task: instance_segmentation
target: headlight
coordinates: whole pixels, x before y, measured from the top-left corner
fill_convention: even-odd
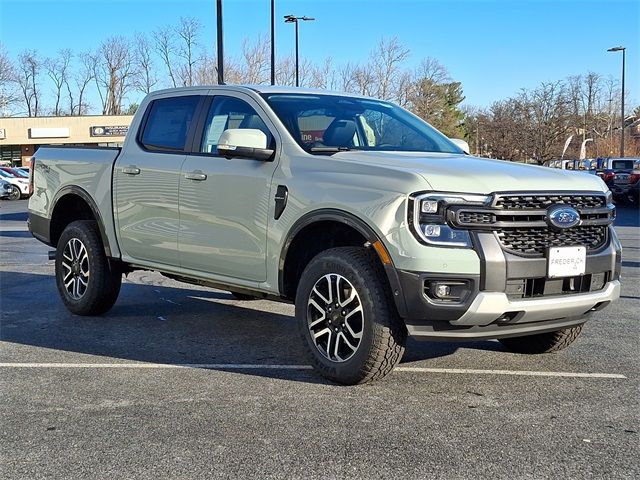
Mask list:
[[[431,192],[427,193],[411,195],[411,209],[409,215],[410,228],[419,241],[428,245],[471,248],[472,246],[471,238],[467,230],[455,229],[447,225],[445,216],[447,206],[453,204],[487,205],[491,198],[483,195],[473,195],[457,193],[448,193]]]

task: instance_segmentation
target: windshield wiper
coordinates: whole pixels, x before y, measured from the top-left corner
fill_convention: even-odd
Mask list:
[[[318,146],[316,147],[310,147],[308,151],[311,153],[322,153],[331,154],[346,151],[352,150],[351,148],[343,146],[337,146],[339,147],[331,146]]]

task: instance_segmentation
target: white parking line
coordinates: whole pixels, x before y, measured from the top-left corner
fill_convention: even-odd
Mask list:
[[[313,368],[308,365],[264,364],[171,364],[149,363],[0,363],[0,368],[95,368],[118,369],[178,369],[183,368],[241,370],[309,370]],[[396,367],[395,371],[418,373],[501,375],[556,377],[583,378],[594,378],[627,379],[623,374],[602,373],[561,372],[541,371],[506,370],[460,369],[417,367]]]
[[[530,376],[559,377],[588,378],[602,378],[625,379],[628,378],[622,374],[602,373],[561,372],[541,371],[505,370],[460,369],[436,368],[418,367],[396,367],[397,371],[425,373],[470,374],[503,375]]]

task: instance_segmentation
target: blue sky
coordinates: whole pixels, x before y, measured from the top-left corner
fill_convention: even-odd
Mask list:
[[[622,45],[627,47],[627,87],[634,105],[640,101],[640,0],[527,1],[333,0],[276,0],[277,22],[277,54],[289,55],[293,48],[293,26],[282,23],[282,15],[289,14],[313,16],[317,21],[301,24],[301,54],[318,61],[330,55],[337,64],[366,59],[373,45],[382,37],[397,36],[411,51],[410,64],[418,64],[423,57],[433,56],[446,66],[453,78],[462,82],[467,104],[482,106],[515,93],[521,88],[531,88],[541,83],[591,71],[620,78],[621,54],[606,53],[608,47]],[[180,16],[196,16],[204,26],[202,39],[215,46],[215,0],[0,0],[0,39],[13,57],[24,48],[35,48],[43,55],[54,55],[59,48],[70,48],[77,51],[93,48],[110,35],[129,35],[137,31],[150,31],[158,26],[178,22]],[[269,33],[269,0],[225,0],[225,53],[238,54],[243,38]]]

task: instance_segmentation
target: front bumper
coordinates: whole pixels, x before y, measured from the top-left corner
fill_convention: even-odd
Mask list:
[[[605,247],[587,256],[585,278],[590,279],[600,275],[603,280],[598,285],[586,283],[585,289],[562,291],[562,281],[546,279],[547,258],[525,258],[504,251],[493,234],[478,234],[474,242],[481,261],[481,274],[476,276],[464,275],[442,275],[400,271],[399,276],[408,311],[405,320],[409,334],[415,337],[435,339],[478,339],[528,335],[561,329],[584,323],[587,315],[605,307],[620,296],[619,276],[621,260],[620,245],[613,228],[609,226],[609,240]],[[470,286],[468,295],[458,303],[436,302],[425,293],[425,283],[434,278],[457,280],[467,279]],[[518,297],[519,282],[526,286],[530,280],[547,282],[536,295]]]

